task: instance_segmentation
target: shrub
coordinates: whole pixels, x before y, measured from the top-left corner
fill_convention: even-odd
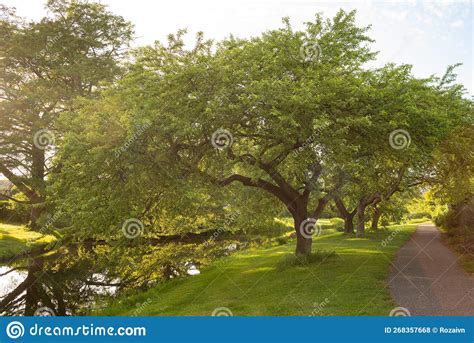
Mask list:
[[[283,236],[282,236],[275,238],[275,242],[279,245],[284,245],[288,243],[288,238]]]

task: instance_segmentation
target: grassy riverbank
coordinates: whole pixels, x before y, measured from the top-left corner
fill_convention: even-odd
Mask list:
[[[168,282],[142,293],[121,298],[104,306],[94,314],[108,315],[211,315],[216,308],[226,308],[234,315],[387,315],[395,305],[386,286],[386,280],[392,260],[396,252],[409,238],[417,225],[395,225],[386,230],[375,232],[369,232],[365,238],[357,238],[337,232],[314,238],[313,250],[315,254],[312,263],[300,264],[293,256],[294,242],[271,248],[256,248],[236,253],[231,256],[219,260],[211,266],[202,269],[200,275]]]
[[[16,225],[0,223],[0,260],[5,261],[11,258],[15,255],[51,242],[54,238],[51,236],[45,236],[35,232],[30,231],[23,225]]]

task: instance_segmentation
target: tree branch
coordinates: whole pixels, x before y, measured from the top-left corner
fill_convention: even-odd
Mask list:
[[[241,183],[246,186],[258,188],[262,189],[273,195],[282,201],[283,203],[288,204],[290,203],[292,199],[288,198],[284,191],[279,187],[261,179],[254,180],[248,177],[238,174],[234,174],[219,182],[222,187],[230,184],[236,181]]]
[[[295,199],[300,196],[299,192],[292,187],[275,168],[275,164],[274,161],[270,163],[265,163],[257,160],[253,155],[247,154],[240,156],[235,155],[229,147],[227,154],[229,159],[235,160],[252,165],[257,167],[263,171],[280,187],[280,191],[284,193],[287,198]]]
[[[1,173],[11,182],[23,193],[32,201],[36,200],[37,196],[35,192],[25,184],[21,178],[17,176],[7,168],[4,164],[0,162],[0,173]]]
[[[14,201],[18,203],[27,204],[31,204],[34,202],[29,201],[25,201],[16,199],[5,194],[0,193],[0,199],[5,199]]]

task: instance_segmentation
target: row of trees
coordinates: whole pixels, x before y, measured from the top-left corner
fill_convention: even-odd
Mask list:
[[[472,128],[472,101],[464,97],[464,87],[455,84],[454,65],[441,77],[416,78],[410,65],[389,64],[379,68],[367,68],[367,64],[377,56],[370,48],[369,28],[355,25],[355,12],[340,11],[333,19],[324,19],[320,14],[301,31],[295,31],[285,18],[282,27],[248,39],[228,38],[215,43],[198,33],[194,47],[187,49],[183,41],[184,30],[169,36],[167,44],[155,44],[130,51],[127,47],[133,35],[132,26],[122,18],[109,12],[103,5],[78,1],[48,0],[50,15],[39,22],[23,22],[10,8],[2,8],[1,39],[0,172],[14,184],[18,194],[8,198],[30,208],[30,225],[33,230],[52,229],[64,246],[79,242],[109,242],[123,238],[123,230],[139,230],[147,243],[158,237],[199,233],[222,227],[229,229],[262,228],[271,226],[275,216],[292,215],[297,239],[296,255],[309,255],[312,248],[311,227],[332,203],[344,220],[346,233],[364,234],[368,208],[372,208],[372,225],[376,226],[382,212],[403,204],[431,184],[444,185],[443,175],[447,163],[443,149],[450,145],[456,160],[471,150],[472,136],[463,134]],[[466,197],[473,189],[456,187]],[[454,146],[459,134],[467,138]]]
[[[59,207],[65,207],[64,212],[74,213],[71,226],[77,230],[93,221],[97,228],[113,222],[112,231],[128,216],[142,219],[150,231],[157,233],[179,230],[199,230],[199,225],[212,226],[214,221],[224,217],[219,210],[240,199],[252,206],[241,191],[246,188],[267,196],[274,203],[262,213],[253,212],[252,217],[274,216],[274,208],[287,211],[293,218],[297,239],[296,254],[308,255],[311,251],[311,235],[306,232],[308,220],[313,223],[318,220],[329,202],[334,201],[346,223],[346,232],[353,232],[353,222],[358,235],[364,235],[367,207],[375,206],[374,223],[380,215],[384,203],[395,194],[434,180],[441,145],[453,131],[471,125],[472,102],[462,97],[463,88],[454,84],[453,68],[449,68],[444,78],[415,78],[409,65],[388,65],[378,69],[368,69],[363,66],[376,55],[366,45],[371,42],[364,29],[355,26],[355,14],[341,11],[330,21],[318,15],[305,31],[294,31],[285,19],[284,27],[251,39],[229,38],[215,44],[199,35],[193,49],[185,49],[181,32],[170,36],[167,44],[138,49],[126,75],[102,94],[101,98],[82,102],[80,109],[65,116],[66,130],[61,151],[62,170],[54,195],[61,194]],[[118,155],[112,153],[131,138],[133,143]],[[308,58],[308,44],[314,44],[315,58]],[[202,197],[211,193],[213,197],[202,206]],[[146,130],[137,135],[138,128],[145,126]],[[242,209],[242,202],[232,207]]]

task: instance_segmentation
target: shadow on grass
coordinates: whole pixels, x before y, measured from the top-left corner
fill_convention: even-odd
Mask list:
[[[308,266],[315,263],[323,263],[339,256],[335,251],[331,250],[321,250],[312,253],[308,256],[304,256],[288,255],[278,262],[277,267],[280,271],[281,270],[295,266]]]

